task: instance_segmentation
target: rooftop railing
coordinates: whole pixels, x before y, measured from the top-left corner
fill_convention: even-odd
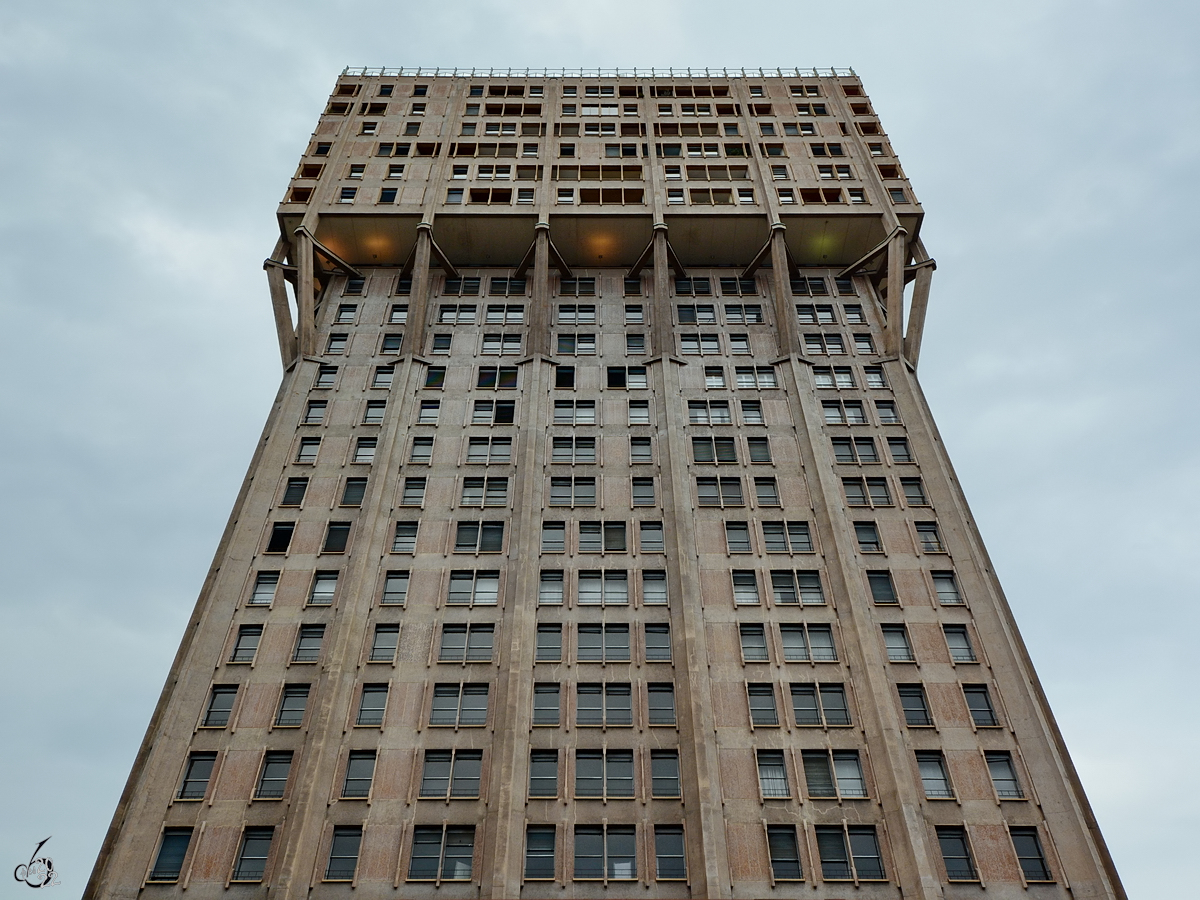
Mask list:
[[[513,78],[726,78],[763,77],[855,77],[852,68],[779,68],[774,69],[718,68],[671,68],[553,69],[402,67],[398,68],[346,67],[341,75],[359,77],[480,77]]]

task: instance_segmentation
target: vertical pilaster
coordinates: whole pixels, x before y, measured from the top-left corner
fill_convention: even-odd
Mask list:
[[[409,314],[405,342],[408,353],[419,355],[423,353],[425,348],[430,288],[430,264],[432,236],[432,226],[427,222],[420,222],[417,227],[417,239],[412,277]]]
[[[316,339],[314,295],[314,254],[312,238],[304,228],[298,228],[295,233],[295,245],[297,257],[297,285],[298,347],[300,356],[311,356],[316,354]]]
[[[667,235],[668,225],[660,222],[653,225],[653,283],[650,300],[653,308],[652,330],[653,346],[650,351],[657,356],[670,356],[674,349],[672,330],[673,319],[670,313],[670,285],[668,268]]]
[[[798,324],[795,313],[791,306],[791,293],[785,234],[786,226],[776,221],[771,227],[771,251],[775,325],[778,354],[784,356],[798,352],[799,348]]]
[[[915,368],[918,363],[931,282],[934,266],[919,238],[913,242],[915,263],[922,264],[916,271],[912,301],[904,341],[904,357]]]
[[[888,318],[885,333],[885,356],[898,356],[901,352],[902,344],[904,305],[903,299],[904,285],[904,269],[907,253],[906,233],[900,229],[891,238],[887,252],[887,288],[886,305]]]
[[[549,259],[549,224],[540,220],[535,226],[535,242],[531,298],[529,338],[528,349],[530,355],[549,355],[550,325],[552,319],[550,312]]]

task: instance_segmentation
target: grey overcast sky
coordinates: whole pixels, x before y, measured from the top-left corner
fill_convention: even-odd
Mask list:
[[[67,896],[81,893],[279,382],[279,365],[262,262],[275,241],[274,209],[342,66],[853,66],[862,78],[927,212],[923,238],[938,262],[920,377],[1131,898],[1194,897],[1200,828],[1195,654],[1200,453],[1196,441],[1197,278],[1186,275],[1197,248],[1200,4],[1183,0],[1059,0],[755,3],[657,0],[538,3],[212,0],[195,4],[138,0],[6,0],[0,7],[0,299],[9,339],[0,358],[0,530],[0,874],[24,860],[46,834]]]

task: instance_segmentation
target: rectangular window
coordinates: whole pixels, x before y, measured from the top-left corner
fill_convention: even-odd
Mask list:
[[[302,424],[321,424],[324,420],[327,409],[327,401],[308,401]]]
[[[577,598],[580,605],[628,605],[628,572],[623,570],[581,570],[578,574],[578,593]]]
[[[893,604],[898,603],[898,599],[890,572],[886,570],[867,571],[868,580],[873,602],[881,604]]]
[[[577,726],[627,726],[632,725],[631,687],[630,683],[579,683],[577,687]]]
[[[368,658],[370,662],[393,662],[398,648],[399,630],[399,624],[376,624],[370,652]]]
[[[964,601],[958,587],[954,571],[936,571],[931,573],[938,601],[941,605],[962,605]]]
[[[651,774],[652,778],[651,793],[654,798],[676,798],[681,796],[679,763],[678,750],[651,750]]]
[[[498,553],[503,551],[504,521],[459,521],[457,525],[454,552]]]
[[[670,627],[668,623],[646,623],[645,628],[645,657],[647,662],[670,662],[672,658],[670,634]]]
[[[655,825],[654,830],[656,866],[656,879],[661,880],[686,880],[687,876],[685,847],[683,827],[678,825]]]
[[[940,751],[917,751],[915,755],[924,791],[927,798],[932,799],[954,799],[955,794],[951,785],[944,758]]]
[[[725,522],[725,528],[727,548],[728,553],[748,553],[752,551],[748,522]]]
[[[644,605],[668,605],[668,590],[665,570],[642,570],[642,581],[643,601]]]
[[[493,655],[495,626],[491,623],[485,624],[454,624],[448,623],[443,626],[438,662],[490,662]]]
[[[451,570],[448,598],[448,605],[497,605],[498,599],[500,570]]]
[[[882,552],[882,546],[876,525],[870,522],[855,522],[854,527],[860,552],[870,553]]]
[[[550,506],[596,506],[596,479],[592,477],[568,478],[551,478]]]
[[[948,881],[978,881],[970,850],[966,831],[963,826],[937,826],[936,831]]]
[[[229,661],[236,663],[248,663],[254,660],[263,631],[263,625],[242,625],[239,629],[233,650]]]
[[[881,627],[888,659],[892,662],[912,662],[916,660],[904,625],[883,625]]]
[[[478,369],[477,388],[493,390],[515,390],[517,386],[517,367],[500,366],[502,367],[482,366]]]
[[[479,798],[482,761],[482,750],[425,750],[423,771],[419,796],[423,799],[454,799]]]
[[[735,605],[758,605],[760,601],[757,578],[757,573],[753,570],[733,570],[732,575],[733,590]]]
[[[582,750],[576,750],[575,781],[575,796],[581,798],[625,799],[634,797],[633,755],[631,750]]]
[[[562,625],[557,623],[538,623],[536,637],[536,652],[535,659],[539,662],[560,662],[562,658]]]
[[[795,825],[775,825],[767,827],[767,837],[772,876],[775,881],[798,881],[803,879]]]
[[[355,723],[359,726],[382,726],[384,719],[388,695],[388,684],[364,684],[361,691],[358,710]]]
[[[376,762],[376,751],[351,751],[348,756],[341,797],[350,799],[365,798],[369,796],[372,785]]]
[[[526,843],[524,876],[525,880],[554,880],[556,872],[555,854],[556,834],[555,826],[537,826],[531,825],[526,827]]]
[[[907,440],[904,438],[888,438],[887,441],[891,458],[894,463],[909,463],[914,462]]]
[[[944,625],[943,629],[951,660],[956,663],[973,663],[977,660],[966,625]]]
[[[295,462],[311,464],[316,462],[318,452],[321,441],[320,437],[309,437],[302,438],[299,445]]]
[[[414,828],[411,859],[407,878],[411,881],[468,881],[472,878],[474,849],[475,826],[418,826]]]
[[[371,400],[366,402],[362,423],[365,424],[382,424],[386,408],[386,401],[380,400]]]
[[[798,726],[850,726],[851,722],[844,685],[827,683],[791,683],[790,690],[794,715]]]
[[[1021,788],[1011,754],[1005,750],[997,752],[989,752],[985,754],[987,764],[994,789],[998,798],[1002,800],[1017,800],[1024,799],[1024,794]]]
[[[349,506],[354,507],[361,506],[364,500],[367,483],[367,478],[359,477],[346,479],[340,504],[342,506]]]
[[[672,683],[649,683],[648,688],[649,725],[676,725],[676,714],[674,694],[674,688]]]
[[[256,574],[254,588],[248,601],[248,605],[270,605],[273,601],[278,584],[280,572],[276,571],[261,571]]]
[[[632,464],[647,463],[653,463],[652,439],[648,437],[630,437],[630,456]]]
[[[767,552],[782,553],[809,553],[814,552],[808,522],[787,521],[767,521],[762,523],[762,527],[764,538],[764,545]]]
[[[529,793],[530,798],[555,798],[558,794],[558,750],[531,750],[530,757]]]
[[[923,688],[920,684],[898,684],[897,689],[905,719],[906,726],[914,727],[924,727],[933,725]]]
[[[307,477],[289,478],[286,483],[285,491],[279,505],[282,506],[300,506],[306,493],[309,481]]]
[[[316,662],[319,658],[325,630],[325,625],[320,624],[316,625],[302,625],[299,630],[297,640],[292,659],[293,662]]]
[[[773,685],[769,683],[749,683],[747,687],[751,722],[753,726],[778,726],[779,722]]]
[[[1001,724],[998,718],[991,700],[988,686],[981,684],[964,684],[962,688],[969,712],[976,727],[995,727]]]
[[[1038,835],[1036,827],[1009,827],[1010,837],[1024,877],[1027,882],[1048,882],[1053,881]]]
[[[880,850],[874,826],[817,826],[815,830],[823,877],[826,881],[843,880],[885,880]]]
[[[834,662],[838,659],[831,626],[816,624],[781,624],[780,628],[785,661],[790,662],[810,661],[817,662]]]
[[[202,727],[215,727],[224,728],[228,723],[238,689],[237,685],[213,685],[202,722]]]
[[[485,725],[487,720],[489,684],[466,684],[440,683],[435,685],[430,721],[430,726],[461,727]]]
[[[763,750],[757,750],[756,757],[760,792],[762,797],[776,799],[791,797],[784,759],[783,751]]]
[[[299,727],[303,722],[310,691],[310,684],[291,684],[284,687],[281,703],[275,721],[276,727]]]
[[[176,798],[182,800],[201,800],[206,796],[210,779],[216,760],[216,752],[194,752],[189,755],[181,785]]]
[[[381,599],[382,604],[389,605],[401,605],[406,603],[410,574],[407,570],[391,570],[386,573],[384,587]],[[412,534],[415,541],[415,527]],[[399,536],[399,528],[396,536]]]
[[[415,464],[427,465],[431,462],[434,444],[434,438],[431,436],[414,436],[410,451],[409,462]]]
[[[327,526],[325,539],[322,549],[322,553],[343,553],[346,549],[352,523],[331,521]]]
[[[574,878],[578,880],[602,879],[613,880],[637,880],[635,825],[575,825]]]
[[[194,830],[189,827],[164,828],[156,859],[148,878],[149,882],[166,883],[173,883],[178,881]]]
[[[558,726],[560,722],[560,685],[551,683],[536,683],[534,687],[534,701],[533,724],[537,726]]]
[[[741,479],[737,477],[707,478],[696,478],[698,502],[700,506],[719,507],[745,506]]]
[[[511,462],[512,444],[512,438],[506,437],[471,437],[468,442],[467,463],[483,465],[492,464],[506,464]]]
[[[268,751],[264,756],[255,794],[255,799],[279,799],[284,796],[290,773],[293,756],[293,751]]]
[[[608,624],[578,624],[577,659],[582,662],[588,661],[601,662],[626,662],[630,660],[630,637],[628,624]]]

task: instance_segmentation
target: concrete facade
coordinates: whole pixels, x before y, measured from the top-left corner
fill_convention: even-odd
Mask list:
[[[343,72],[278,211],[281,239],[265,265],[277,321],[284,380],[87,889],[87,897],[741,897],[1125,897],[922,394],[916,373],[933,265],[919,238],[923,213],[860,81],[851,71],[454,73],[402,69]]]

